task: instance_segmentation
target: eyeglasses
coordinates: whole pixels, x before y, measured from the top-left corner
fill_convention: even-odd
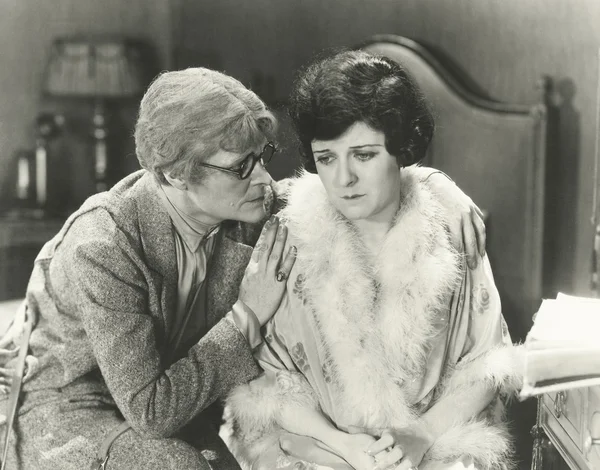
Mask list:
[[[211,168],[225,172],[235,174],[239,179],[244,180],[250,176],[257,162],[260,161],[264,168],[265,168],[271,160],[277,149],[272,142],[268,142],[265,146],[260,154],[258,155],[251,153],[238,165],[232,168],[227,168],[213,165],[206,163],[197,163],[201,166]]]

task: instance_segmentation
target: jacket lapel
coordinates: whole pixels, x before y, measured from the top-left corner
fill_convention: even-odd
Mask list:
[[[253,250],[251,246],[234,239],[239,231],[239,227],[225,227],[219,232],[207,277],[207,305],[206,303],[208,328],[210,328],[220,320],[231,308],[237,300],[239,293],[239,287]]]
[[[160,293],[158,297],[150,296],[149,301],[151,310],[160,310],[167,334],[171,333],[170,313],[176,308],[177,290],[177,281],[178,277],[175,245],[171,220],[157,193],[157,183],[151,174],[147,173],[142,178],[136,189],[138,193],[135,198],[137,202],[139,228],[141,243],[148,266],[155,274],[154,279],[157,284],[154,288]],[[152,305],[153,302],[159,302],[161,305]]]
[[[157,193],[157,183],[149,173],[141,178],[136,188],[140,237],[149,268],[155,272],[161,283],[160,308],[167,333],[170,334],[169,312],[173,312],[176,307],[178,274],[177,270],[175,245],[171,220]],[[238,298],[240,284],[254,248],[247,243],[255,243],[263,224],[247,224],[236,222],[225,222],[218,234],[213,254],[207,272],[207,286],[206,303],[207,327],[210,328],[220,320],[231,308]]]

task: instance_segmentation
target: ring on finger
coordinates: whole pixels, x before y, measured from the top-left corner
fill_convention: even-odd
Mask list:
[[[279,272],[278,272],[276,277],[277,281],[282,282],[284,282],[287,278],[287,274],[281,271]]]

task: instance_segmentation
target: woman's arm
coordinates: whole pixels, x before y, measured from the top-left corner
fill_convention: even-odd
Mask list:
[[[327,465],[335,461],[332,457],[339,456],[356,470],[372,470],[375,463],[374,459],[366,453],[369,446],[375,442],[374,438],[365,434],[349,434],[338,429],[321,411],[316,400],[312,401],[287,399],[283,400],[276,416],[276,420],[283,430],[301,436],[309,437],[319,442],[307,440],[285,439],[281,444],[283,449],[289,454],[323,465]],[[303,377],[298,374],[285,375],[278,373],[277,378],[279,393],[289,397],[307,395],[312,393],[305,387],[311,387]],[[315,458],[321,459],[315,462]]]
[[[480,381],[467,388],[461,388],[454,391],[451,395],[447,395],[433,405],[421,418],[421,424],[424,428],[425,432],[430,435],[433,441],[437,440],[443,433],[457,423],[465,423],[485,410],[487,407],[497,395],[497,389],[493,384],[486,381]]]
[[[283,369],[273,372],[274,359],[264,357],[266,348],[262,348],[263,361],[267,361],[270,369],[257,379],[248,384],[237,387],[229,397],[227,403],[231,434],[228,439],[230,447],[238,459],[250,465],[253,469],[274,468],[274,460],[285,458],[277,453],[279,447],[296,459],[327,466],[342,466],[346,462],[358,470],[372,470],[375,462],[365,451],[376,439],[364,434],[348,434],[336,428],[321,411],[315,394],[307,380],[299,373]]]
[[[107,213],[98,210],[83,215],[73,223],[55,254],[51,267],[52,286],[56,292],[64,293],[61,298],[65,312],[76,315],[81,321],[94,356],[88,359],[95,362],[100,369],[112,396],[125,418],[138,433],[153,438],[171,436],[200,412],[225,395],[235,386],[254,378],[260,373],[247,340],[231,319],[225,317],[215,325],[180,359],[173,363],[169,360],[163,323],[149,313],[149,302],[155,301],[144,273],[145,261]],[[270,278],[275,285],[263,291],[282,295],[283,291],[272,272]]]
[[[254,377],[260,372],[254,363],[251,350],[244,336],[230,319],[222,319],[197,343],[191,347],[186,356],[169,365],[161,353],[158,338],[165,335],[156,330],[157,322],[148,312],[148,294],[144,278],[128,253],[114,243],[94,241],[79,246],[73,256],[71,266],[76,266],[76,271],[65,265],[71,292],[77,299],[77,312],[81,319],[96,361],[113,398],[125,418],[137,432],[150,438],[168,437],[176,432],[195,416],[236,385]]]

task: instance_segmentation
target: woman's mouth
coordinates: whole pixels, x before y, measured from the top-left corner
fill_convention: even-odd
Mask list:
[[[352,200],[360,198],[364,196],[364,194],[353,194],[355,195],[342,196],[343,199],[348,200]]]

